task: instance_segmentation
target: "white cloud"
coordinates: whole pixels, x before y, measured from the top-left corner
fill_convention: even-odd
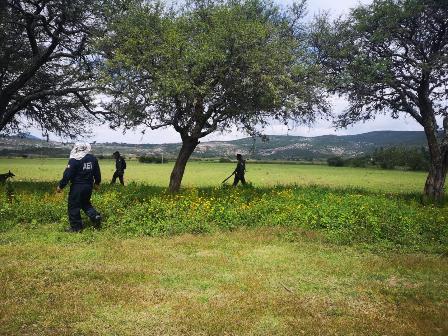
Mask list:
[[[348,14],[350,9],[358,6],[359,5],[364,5],[372,3],[372,0],[308,0],[308,16],[311,17],[318,13],[322,11],[327,11],[334,17],[342,15]],[[284,5],[288,5],[294,2],[291,0],[278,0],[277,3]]]

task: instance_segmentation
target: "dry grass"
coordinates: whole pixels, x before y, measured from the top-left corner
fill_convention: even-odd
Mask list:
[[[85,232],[81,235],[54,234],[49,239],[46,231],[13,233],[16,239],[4,239],[0,249],[0,334],[9,335],[446,335],[448,331],[448,262],[445,257],[419,254],[375,254],[354,248],[329,245],[314,234],[308,236],[302,232],[292,234],[284,229],[241,230],[204,236],[186,235],[168,238],[139,238],[124,240],[98,233]]]

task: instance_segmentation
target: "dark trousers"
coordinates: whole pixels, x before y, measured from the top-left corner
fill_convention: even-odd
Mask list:
[[[111,183],[112,184],[114,184],[116,181],[117,177],[118,177],[121,184],[124,185],[124,172],[116,171],[115,171],[112,178]]]
[[[80,211],[82,209],[89,218],[94,224],[98,225],[101,219],[101,215],[97,211],[92,205],[90,200],[92,193],[93,185],[85,184],[75,184],[71,186],[68,198],[68,212],[69,220],[72,230],[77,231],[81,230],[83,227]]]
[[[233,185],[233,186],[237,186],[237,185],[240,180],[243,185],[247,184],[246,183],[244,175],[237,175],[235,174]]]

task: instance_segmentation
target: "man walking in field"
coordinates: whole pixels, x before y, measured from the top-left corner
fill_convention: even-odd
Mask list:
[[[57,188],[57,192],[62,192],[62,189],[71,181],[71,185],[68,200],[68,212],[70,227],[66,231],[73,232],[78,232],[82,230],[83,226],[80,211],[82,209],[93,223],[96,228],[100,228],[102,218],[99,212],[91,205],[91,198],[93,187],[98,187],[101,181],[101,175],[98,161],[90,152],[92,147],[87,143],[76,143],[70,154],[70,158],[61,180]]]
[[[124,171],[126,168],[126,162],[124,158],[122,157],[118,151],[117,151],[113,153],[113,157],[114,157],[116,161],[115,166],[116,166],[116,170],[113,175],[111,182],[111,184],[115,184],[117,177],[118,177],[121,184],[122,185],[124,185]]]
[[[246,183],[245,178],[245,169],[246,171],[245,165],[245,161],[240,153],[236,155],[238,162],[236,168],[233,173],[235,175],[234,177],[234,181],[233,186],[237,186],[237,185],[240,180],[243,185],[247,184]]]

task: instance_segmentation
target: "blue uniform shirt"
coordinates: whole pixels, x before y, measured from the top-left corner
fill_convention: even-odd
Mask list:
[[[119,172],[123,173],[126,168],[126,164],[124,158],[121,156],[119,156],[116,160],[116,171]]]
[[[245,160],[240,160],[242,161],[238,161],[237,166],[234,172],[236,175],[237,176],[244,176],[245,170]]]
[[[70,159],[66,168],[64,172],[63,177],[59,183],[59,186],[62,190],[70,181],[72,185],[74,184],[86,184],[91,185],[95,184],[99,185],[101,181],[101,175],[99,166],[98,161],[92,154],[88,154],[80,160]]]

